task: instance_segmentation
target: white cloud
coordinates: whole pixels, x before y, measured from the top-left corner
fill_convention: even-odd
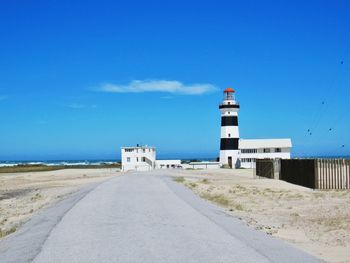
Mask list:
[[[108,83],[102,85],[98,89],[99,91],[111,93],[132,93],[155,92],[159,92],[175,94],[192,95],[198,95],[213,92],[217,90],[216,86],[209,84],[199,84],[185,85],[179,81],[159,80],[133,80],[127,85],[123,85]]]

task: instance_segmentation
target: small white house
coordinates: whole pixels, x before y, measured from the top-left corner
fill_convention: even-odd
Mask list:
[[[121,150],[122,171],[128,171],[132,170],[137,171],[149,171],[155,169],[163,169],[182,168],[181,160],[156,160],[156,147],[142,146],[137,145],[136,147],[122,147]]]
[[[182,168],[181,160],[156,160],[156,168],[159,169],[167,169]]]
[[[278,159],[276,158],[285,159],[291,159],[291,150],[292,144],[291,139],[239,139],[239,147],[240,151],[239,158],[241,168],[255,168],[256,159]]]
[[[206,169],[216,169],[220,168],[221,165],[220,162],[206,161],[203,161],[199,162],[192,162],[185,164],[183,164],[183,168],[188,169]]]
[[[122,171],[127,171],[131,170],[140,171],[149,171],[155,168],[156,164],[156,149],[155,147],[143,146],[138,146],[134,147],[122,147],[121,150]]]

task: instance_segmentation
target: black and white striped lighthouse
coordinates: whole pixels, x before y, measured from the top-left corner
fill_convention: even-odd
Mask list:
[[[240,152],[239,147],[239,135],[238,116],[238,112],[240,107],[238,103],[236,102],[234,94],[235,92],[232,88],[228,88],[224,90],[224,100],[219,106],[221,113],[221,130],[220,153],[220,163],[223,165],[227,165],[233,168],[239,168],[239,156]]]

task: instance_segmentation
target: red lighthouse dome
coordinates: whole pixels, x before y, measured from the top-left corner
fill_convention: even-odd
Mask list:
[[[235,91],[231,88],[229,87],[225,89],[224,92],[225,93],[234,93]]]

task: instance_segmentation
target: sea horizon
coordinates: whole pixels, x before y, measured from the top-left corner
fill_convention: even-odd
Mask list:
[[[34,158],[32,159],[28,159],[22,160],[18,159],[12,160],[0,160],[0,167],[12,166],[21,165],[36,165],[59,166],[77,166],[102,165],[107,164],[120,163],[121,161],[120,157],[115,159],[105,158],[98,159],[94,158],[68,159],[46,159],[48,160]],[[166,159],[179,159],[183,161],[197,160],[198,161],[216,161],[217,157],[191,157],[185,156],[181,158],[177,157],[172,158],[167,156],[158,158],[159,160]],[[345,159],[350,158],[350,156],[346,155],[342,156],[336,155],[332,156],[331,155],[327,156],[293,156],[292,159]]]

